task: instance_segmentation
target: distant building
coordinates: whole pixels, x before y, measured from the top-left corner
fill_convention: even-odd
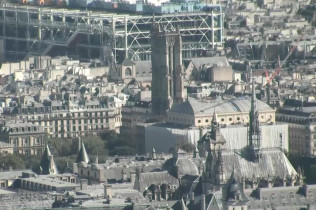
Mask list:
[[[85,135],[89,133],[96,134],[103,131],[110,130],[117,130],[121,124],[121,118],[119,109],[113,108],[102,104],[98,101],[86,101],[84,105],[76,101],[63,102],[61,101],[52,101],[47,103],[39,103],[33,106],[12,107],[8,107],[4,110],[5,115],[16,116],[29,122],[35,125],[39,125],[43,127],[45,133],[52,137],[67,138],[71,138],[77,136],[78,134]]]
[[[27,156],[32,155],[42,155],[44,151],[45,145],[45,131],[41,125],[35,125],[31,123],[20,120],[9,120],[1,127],[1,131],[0,133],[2,140],[6,142],[12,146],[14,153],[23,154]]]
[[[13,150],[13,145],[9,144],[10,143],[0,142],[0,153],[5,154],[9,154],[7,153],[12,154],[13,154],[14,148]]]
[[[276,116],[276,120],[280,122],[284,122],[288,123],[289,129],[289,143],[290,153],[302,155],[307,156],[316,156],[316,142],[315,144],[316,136],[316,107],[312,107],[290,108],[283,108],[279,109]]]
[[[184,59],[184,63],[186,74],[185,76],[187,80],[191,80],[209,82],[233,81],[233,72],[232,68],[229,64],[227,58],[223,56],[219,57],[220,56],[216,56],[212,57],[202,57],[196,58]]]

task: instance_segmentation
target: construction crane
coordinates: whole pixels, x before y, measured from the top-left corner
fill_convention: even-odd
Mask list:
[[[286,62],[290,56],[291,56],[294,51],[298,46],[302,39],[304,38],[305,34],[303,33],[300,37],[296,42],[296,43],[291,49],[287,56],[286,56],[282,62],[281,64],[280,59],[279,55],[278,57],[278,66],[274,72],[272,74],[270,78],[267,71],[267,69],[265,72],[267,80],[267,84],[265,85],[270,85],[270,84],[272,81],[279,73],[282,69],[282,68],[286,63]]]
[[[302,34],[298,40],[297,40],[295,45],[293,46],[288,54],[281,63],[280,60],[280,56],[278,56],[278,66],[269,78],[269,76],[267,69],[265,72],[265,75],[267,79],[267,82],[265,86],[264,84],[263,89],[266,85],[267,96],[267,102],[270,106],[271,102],[271,97],[270,93],[271,83],[274,78],[282,71],[282,67],[286,64],[286,62],[290,56],[291,56],[294,51],[298,46],[302,39],[303,39],[305,35],[303,32]]]

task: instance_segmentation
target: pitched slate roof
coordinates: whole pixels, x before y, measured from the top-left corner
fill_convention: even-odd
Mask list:
[[[175,176],[178,176],[175,174],[178,169],[179,176],[181,177],[185,175],[198,175],[198,169],[194,162],[190,159],[186,158],[178,158],[180,159],[173,158],[169,158],[164,164],[162,168],[164,169],[162,170],[166,170],[171,174]]]
[[[262,149],[261,152],[262,156],[260,158],[258,162],[253,162],[248,160],[243,157],[241,150],[237,151],[231,150],[224,150],[222,154],[224,167],[223,171],[224,173],[225,179],[229,179],[229,178],[234,170],[235,177],[241,178],[242,177],[250,179],[254,177],[281,177],[281,178],[297,174],[297,173],[285,155],[278,149]]]
[[[140,192],[144,192],[146,190],[153,184],[160,184],[167,183],[171,185],[172,186],[176,186],[177,189],[179,187],[179,183],[177,179],[171,175],[166,171],[159,171],[161,172],[157,172],[141,173],[140,175],[139,190]]]

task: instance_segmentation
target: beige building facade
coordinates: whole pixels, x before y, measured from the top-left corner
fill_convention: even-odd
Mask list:
[[[306,156],[316,156],[316,107],[304,107],[299,109],[291,108],[284,108],[279,110],[275,119],[280,122],[284,122],[288,123],[289,129],[289,153],[296,154]]]
[[[101,104],[97,101],[89,101],[84,105],[80,105],[73,103],[69,103],[68,106],[59,102],[53,102],[49,105],[45,106],[41,104],[32,107],[26,106],[17,109],[17,116],[21,119],[23,119],[35,125],[43,127],[43,132],[46,133],[49,137],[68,138],[72,138],[79,135],[96,134],[103,131],[112,130],[119,131],[119,127],[121,126],[121,114],[119,109],[113,108],[109,108]]]
[[[27,156],[34,155],[39,156],[37,155],[42,155],[45,145],[45,133],[42,126],[36,125],[26,122],[22,120],[10,120],[5,122],[5,125],[1,129],[1,138],[7,143],[12,146],[13,152],[18,154],[22,154]],[[8,151],[11,152],[11,149]]]

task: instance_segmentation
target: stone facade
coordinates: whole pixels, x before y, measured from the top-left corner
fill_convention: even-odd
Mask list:
[[[45,133],[42,126],[38,125],[34,125],[30,123],[25,122],[22,120],[11,120],[6,122],[2,128],[0,133],[2,140],[9,144],[13,147],[14,152],[19,154],[23,154],[27,156],[32,155],[42,155],[45,147]]]
[[[151,42],[152,48],[152,103],[153,104],[152,109],[153,114],[159,118],[164,118],[166,114],[166,111],[170,109],[174,103],[182,102],[185,98],[184,87],[184,72],[182,64],[182,40],[179,32],[173,32],[161,31],[159,26],[154,24],[152,34],[152,38]]]
[[[24,119],[33,124],[43,126],[44,131],[51,137],[70,138],[80,135],[86,135],[90,133],[96,134],[104,130],[117,130],[121,124],[121,118],[119,109],[109,108],[101,104],[97,101],[89,101],[84,105],[79,106],[78,104],[70,103],[67,105],[60,102],[53,103],[49,105],[40,105],[37,107],[26,107],[16,108],[16,110],[12,110],[8,114],[13,115],[17,114],[19,118]]]
[[[289,129],[289,149],[290,153],[301,155],[310,156],[316,156],[316,123],[315,117],[316,111],[315,107],[305,107],[301,109],[289,108],[284,108],[279,110],[276,116],[276,121],[284,122],[288,123]]]

